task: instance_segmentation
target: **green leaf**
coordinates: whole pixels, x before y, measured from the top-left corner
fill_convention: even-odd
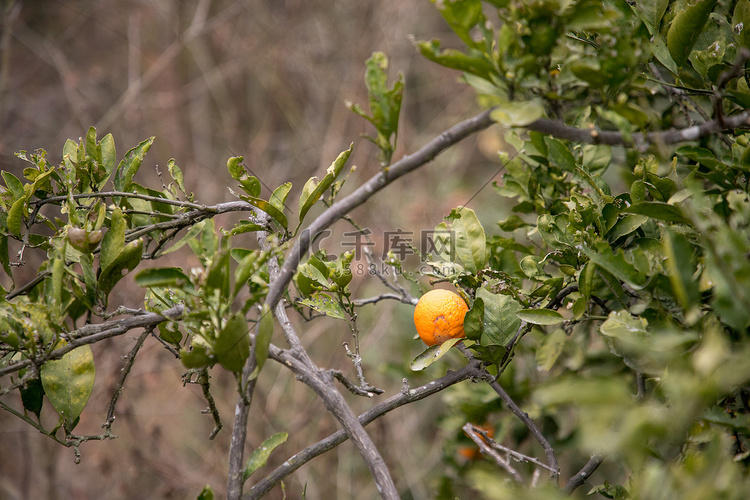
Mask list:
[[[233,293],[233,297],[236,297],[240,289],[245,285],[257,268],[256,266],[256,262],[258,255],[256,251],[253,251],[244,256],[240,261],[235,270],[235,285]]]
[[[116,151],[114,139],[112,134],[107,134],[101,141],[99,145],[101,152],[101,163],[104,168],[105,175],[102,176],[98,183],[97,188],[99,191],[103,188],[115,170],[117,165],[116,158]]]
[[[177,267],[168,267],[164,268],[152,268],[146,269],[138,273],[135,277],[135,281],[138,286],[145,287],[159,287],[180,286],[185,283],[189,283],[189,278],[185,275],[181,269]]]
[[[240,181],[240,185],[247,195],[251,197],[256,198],[261,194],[262,188],[260,181],[254,176],[248,176],[248,177]]]
[[[615,241],[619,238],[627,235],[636,230],[649,220],[649,216],[630,214],[619,218],[610,230],[606,234],[607,239],[611,242]]]
[[[365,80],[368,92],[371,116],[364,115],[359,108],[355,106],[350,107],[353,111],[371,121],[378,131],[380,139],[375,143],[384,150],[392,150],[394,145],[390,143],[390,137],[397,132],[403,91],[403,78],[401,74],[390,90],[388,86],[387,77],[388,60],[382,52],[375,52],[366,62]]]
[[[61,359],[46,362],[40,370],[41,380],[44,390],[52,406],[64,420],[66,429],[70,432],[84,409],[92,392],[96,373],[92,351],[89,345],[82,345],[65,354]],[[62,341],[57,347],[61,347],[66,344]]]
[[[438,40],[416,42],[416,46],[421,55],[429,60],[447,68],[458,70],[472,74],[486,80],[491,81],[494,68],[485,55],[478,51],[472,50],[466,53],[453,49],[448,49],[440,50],[440,41]],[[509,101],[508,105],[513,105]]]
[[[168,167],[168,171],[170,175],[177,185],[178,188],[184,193],[185,191],[183,174],[181,170],[177,165],[173,158],[168,161],[167,165]]]
[[[274,434],[268,438],[257,449],[256,448],[248,459],[243,471],[243,483],[258,469],[266,464],[269,457],[273,451],[287,440],[288,434],[283,432]]]
[[[326,294],[320,292],[316,292],[311,296],[299,302],[303,305],[334,318],[341,319],[345,319],[345,312],[339,303]]]
[[[148,151],[153,143],[155,136],[143,141],[137,146],[129,150],[119,164],[115,174],[114,181],[115,190],[124,192],[129,191],[132,180],[134,176],[139,169],[145,155]]]
[[[750,0],[739,0],[736,5],[733,14],[731,24],[735,39],[741,47],[750,48]]]
[[[202,232],[206,221],[201,221],[191,227],[184,236],[167,249],[160,255],[165,255],[173,252],[183,247],[183,246],[191,241]]]
[[[285,229],[288,227],[288,222],[285,214],[280,210],[270,203],[264,200],[250,196],[244,195],[240,195],[240,198],[244,201],[256,207],[267,214],[281,225]]]
[[[489,292],[486,288],[482,287],[477,290],[476,297],[482,299],[484,303],[484,333],[481,343],[483,345],[499,345],[504,346],[514,337],[522,321],[515,314],[522,309],[521,305],[508,295],[496,294]]]
[[[249,356],[250,348],[249,331],[247,321],[242,314],[236,313],[229,318],[217,337],[213,350],[217,360],[225,369],[238,374],[242,369]]]
[[[283,212],[285,209],[286,200],[290,191],[292,186],[292,182],[288,182],[283,184],[276,188],[269,199],[269,203],[277,209],[278,211]]]
[[[206,272],[205,287],[209,290],[219,290],[222,298],[229,299],[230,295],[230,254],[228,250],[223,249],[211,258],[211,262]]]
[[[314,177],[308,180],[304,187],[299,200],[299,222],[297,228],[298,229],[310,209],[320,198],[336,179],[342,170],[353,150],[353,142],[348,149],[340,153],[328,169],[325,177],[319,183]]]
[[[416,371],[421,371],[444,356],[453,346],[462,340],[461,338],[452,338],[439,345],[435,345],[431,346],[414,358],[410,365],[411,370]]]
[[[44,389],[41,381],[38,377],[26,382],[26,386],[20,388],[20,393],[24,409],[33,413],[39,418],[43,406],[44,396]]]
[[[214,493],[212,489],[209,485],[206,485],[201,492],[197,498],[197,500],[214,500]]]
[[[100,289],[107,295],[124,276],[125,271],[129,272],[139,265],[142,258],[143,250],[143,240],[137,239],[127,244],[113,261],[106,267],[102,269],[98,282]]]
[[[549,158],[551,162],[559,167],[563,170],[571,172],[575,172],[577,167],[575,159],[569,149],[559,140],[549,137],[544,137],[549,151]]]
[[[662,202],[641,202],[622,209],[623,213],[637,214],[649,217],[654,219],[681,224],[688,224],[689,220],[685,217],[677,206]]]
[[[700,297],[699,287],[693,278],[697,266],[693,247],[684,236],[668,229],[664,232],[663,245],[667,268],[674,293],[684,310],[688,310],[699,303]]]
[[[227,162],[227,168],[230,175],[233,179],[239,181],[247,175],[247,172],[245,168],[242,164],[244,158],[240,156],[229,158]]]
[[[566,319],[561,314],[556,311],[548,309],[523,309],[516,312],[516,316],[522,320],[532,324],[541,325],[554,325],[562,322]]]
[[[694,0],[682,3],[681,8],[676,14],[670,25],[667,35],[667,47],[672,58],[678,66],[682,66],[687,60],[694,46],[702,32],[704,26],[718,0]]]
[[[484,268],[487,259],[486,248],[486,237],[484,229],[473,210],[465,207],[459,207],[453,210],[446,218],[451,222],[451,227],[455,235],[456,253],[464,267],[470,272],[474,274]]]
[[[15,200],[25,198],[26,194],[22,183],[16,176],[11,173],[6,171],[2,171],[2,176],[5,182],[6,187],[10,192]]]
[[[25,198],[20,198],[14,202],[8,212],[7,217],[7,227],[11,234],[19,238],[21,237],[21,228],[23,220],[28,216]]]
[[[540,370],[548,372],[552,368],[562,352],[568,337],[563,329],[557,329],[544,337],[536,352],[536,362],[537,366]]]
[[[634,288],[639,290],[645,287],[650,279],[642,273],[636,270],[632,264],[626,261],[625,257],[621,251],[614,253],[611,247],[605,243],[601,243],[594,249],[584,246],[582,248],[583,252],[588,256],[591,261]]]
[[[484,328],[483,321],[484,323],[484,301],[480,298],[476,298],[472,307],[466,314],[464,318],[464,331],[467,339],[476,341],[478,342],[481,338]]]
[[[125,233],[127,226],[122,213],[119,207],[115,207],[111,215],[109,230],[104,235],[101,242],[100,259],[100,268],[104,269],[111,265],[123,250],[125,243]]]
[[[467,0],[447,2],[435,0],[431,0],[436,6],[438,10],[454,32],[459,36],[463,42],[469,46],[473,46],[477,45],[471,35],[471,30],[485,19],[482,8],[482,3],[478,0]]]
[[[496,122],[507,127],[522,127],[530,124],[543,117],[545,113],[542,101],[537,99],[527,101],[507,101],[503,100],[497,103],[495,108],[491,113],[491,118]]]
[[[180,349],[180,358],[184,366],[189,369],[196,369],[205,367],[212,364],[212,360],[209,354],[207,346],[194,341],[190,350]]]
[[[658,30],[661,20],[665,13],[669,3],[669,0],[642,0],[632,5],[632,6],[641,19],[645,21],[650,34],[652,34]]]
[[[273,315],[268,306],[264,304],[259,321],[258,330],[255,340],[255,355],[257,364],[251,379],[258,376],[257,375],[262,369],[268,357],[271,341],[274,329]]]

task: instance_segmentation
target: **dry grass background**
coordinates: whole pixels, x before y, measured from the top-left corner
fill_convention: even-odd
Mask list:
[[[291,208],[307,177],[322,174],[336,155],[354,141],[357,170],[348,181],[351,187],[370,177],[378,168],[376,150],[359,135],[370,131],[365,122],[346,109],[345,99],[365,104],[364,62],[374,50],[386,52],[393,75],[403,70],[406,83],[397,158],[415,149],[447,127],[477,112],[471,91],[456,82],[458,75],[420,59],[408,38],[439,38],[451,44],[447,27],[428,0],[187,0],[98,0],[30,2],[3,0],[0,81],[0,169],[18,173],[23,166],[12,153],[44,147],[57,162],[65,139],[82,137],[90,125],[96,126],[100,136],[112,132],[120,154],[149,136],[157,136],[137,179],[144,184],[160,183],[155,170],[173,156],[185,174],[185,184],[202,203],[230,200],[226,158],[240,154],[268,189],[292,180]],[[72,450],[59,446],[8,414],[0,414],[0,499],[44,498],[65,499],[195,498],[205,483],[221,494],[224,489],[229,437],[235,397],[232,378],[214,369],[213,388],[226,427],[213,442],[207,439],[212,425],[199,389],[180,385],[181,365],[154,342],[142,350],[116,409],[115,441],[86,443],[82,448],[82,464],[74,465]],[[382,252],[382,231],[432,229],[452,207],[465,204],[500,167],[493,155],[500,139],[496,129],[470,140],[390,188],[352,215],[360,224],[373,230],[376,254]],[[440,396],[394,412],[369,427],[405,498],[431,498],[442,471],[442,435],[435,423],[441,411]],[[289,441],[272,455],[271,466],[336,429],[336,424],[309,390],[270,362],[264,371],[254,400],[247,449],[252,450],[273,432],[290,432]],[[410,306],[382,303],[363,309],[358,320],[368,380],[392,394],[400,390],[403,376],[414,386],[444,373],[457,357],[418,375],[409,371],[408,362],[423,348],[414,336]],[[375,498],[377,494],[353,446],[346,444],[302,468],[285,482],[286,498],[330,499]],[[76,433],[98,434],[124,354],[132,347],[132,335],[95,347],[97,384]],[[319,366],[353,370],[340,345],[350,337],[345,324],[324,319],[296,323]],[[487,187],[468,204],[484,216],[495,216],[497,199]],[[364,274],[355,281],[358,297],[378,293],[377,281]],[[141,298],[137,289],[127,287],[114,301],[138,308]],[[18,270],[19,282],[35,274],[35,262],[30,258],[27,266]],[[351,403],[358,414],[373,404],[351,396]],[[331,238],[323,244],[332,253],[342,251],[339,239]],[[184,253],[176,263],[189,266],[192,258]],[[55,416],[48,410],[43,419],[54,426]],[[339,235],[350,228],[341,223],[333,228]],[[268,498],[283,498],[279,487]],[[490,228],[496,219],[482,221]]]

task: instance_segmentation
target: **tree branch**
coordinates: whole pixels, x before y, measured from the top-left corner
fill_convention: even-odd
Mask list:
[[[545,118],[540,119],[524,127],[529,130],[540,132],[559,138],[581,143],[620,146],[630,146],[642,144],[675,144],[694,140],[729,129],[750,127],[750,109],[724,119],[723,120],[715,119],[701,124],[680,129],[672,129],[664,131],[632,134],[632,141],[628,141],[620,132],[612,131],[601,131],[594,128],[590,129],[580,129],[567,125],[562,122]]]
[[[336,388],[331,374],[316,367],[305,351],[301,352],[295,351],[282,351],[277,354],[282,363],[290,369],[297,377],[301,381],[307,385],[320,397],[328,411],[336,418],[346,434],[354,443],[373,477],[382,498],[390,500],[399,500],[399,495],[385,462],[369,436],[341,394]],[[287,337],[298,338],[287,316],[283,302],[278,302],[275,311],[283,329],[290,329],[286,333]]]
[[[600,466],[604,459],[604,456],[599,454],[593,454],[587,463],[577,474],[570,478],[570,479],[562,489],[563,492],[567,495],[571,494],[588,479],[593,472]]]
[[[517,482],[521,483],[523,482],[523,478],[513,466],[495,450],[489,446],[486,440],[487,437],[479,434],[478,429],[468,422],[462,428],[466,435],[475,442],[482,452],[488,455]]]
[[[360,415],[358,419],[362,426],[366,426],[396,408],[424,399],[462,381],[482,375],[479,362],[475,360],[470,360],[469,364],[457,371],[451,372],[440,378],[414,389],[409,389],[404,378],[405,387],[401,392],[374,406],[369,410]],[[278,467],[262,480],[255,484],[242,499],[259,499],[288,476],[308,462],[346,441],[348,437],[344,430],[340,430],[295,454]],[[272,355],[279,354],[272,351]]]
[[[98,324],[88,324],[64,336],[69,339],[68,343],[64,346],[46,354],[40,354],[32,359],[28,359],[14,363],[0,369],[0,377],[16,372],[33,364],[38,365],[50,360],[58,359],[79,346],[95,343],[104,339],[121,335],[135,328],[146,328],[153,327],[165,321],[177,320],[181,318],[184,310],[181,304],[159,313],[150,313],[122,319],[109,321]]]

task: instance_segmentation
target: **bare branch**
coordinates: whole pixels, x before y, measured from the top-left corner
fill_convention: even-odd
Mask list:
[[[329,372],[333,377],[344,385],[347,390],[358,396],[373,397],[384,392],[383,390],[375,387],[362,387],[356,385],[346,378],[344,374],[339,370],[329,370]]]
[[[116,385],[109,407],[106,420],[102,425],[107,435],[110,432],[111,426],[115,419],[115,406],[122,392],[125,381],[130,372],[135,361],[136,356],[144,344],[146,339],[150,334],[154,328],[153,326],[146,329],[138,338],[134,346],[125,358],[125,363],[120,372],[120,376]]]
[[[353,301],[354,305],[358,307],[364,305],[376,303],[383,300],[397,300],[403,303],[409,304],[413,305],[411,299],[401,295],[390,293],[385,293],[376,296],[362,299],[358,299]]]
[[[520,408],[500,385],[494,377],[484,370],[482,370],[482,378],[487,381],[492,388],[500,397],[506,405],[526,426],[545,451],[550,472],[550,479],[555,480],[559,475],[559,467],[554,450],[540,430],[530,417],[524,412]],[[463,344],[458,344],[457,347],[469,360],[474,360],[473,356]]]
[[[600,466],[604,459],[604,456],[599,454],[593,454],[590,459],[584,467],[566,483],[562,490],[566,495],[570,495],[589,478],[592,473]]]
[[[203,413],[210,413],[214,422],[214,427],[209,436],[209,440],[213,440],[223,427],[217,407],[214,399],[210,392],[210,387],[208,370],[204,368],[199,375],[197,382],[201,385],[203,395],[209,405],[208,409],[203,411]]]

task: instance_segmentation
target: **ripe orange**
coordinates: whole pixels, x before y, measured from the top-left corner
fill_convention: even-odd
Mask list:
[[[417,331],[421,339],[429,346],[440,344],[452,338],[464,338],[463,320],[469,307],[460,296],[454,292],[442,289],[434,289],[424,294],[417,303],[414,314],[414,320]]]

